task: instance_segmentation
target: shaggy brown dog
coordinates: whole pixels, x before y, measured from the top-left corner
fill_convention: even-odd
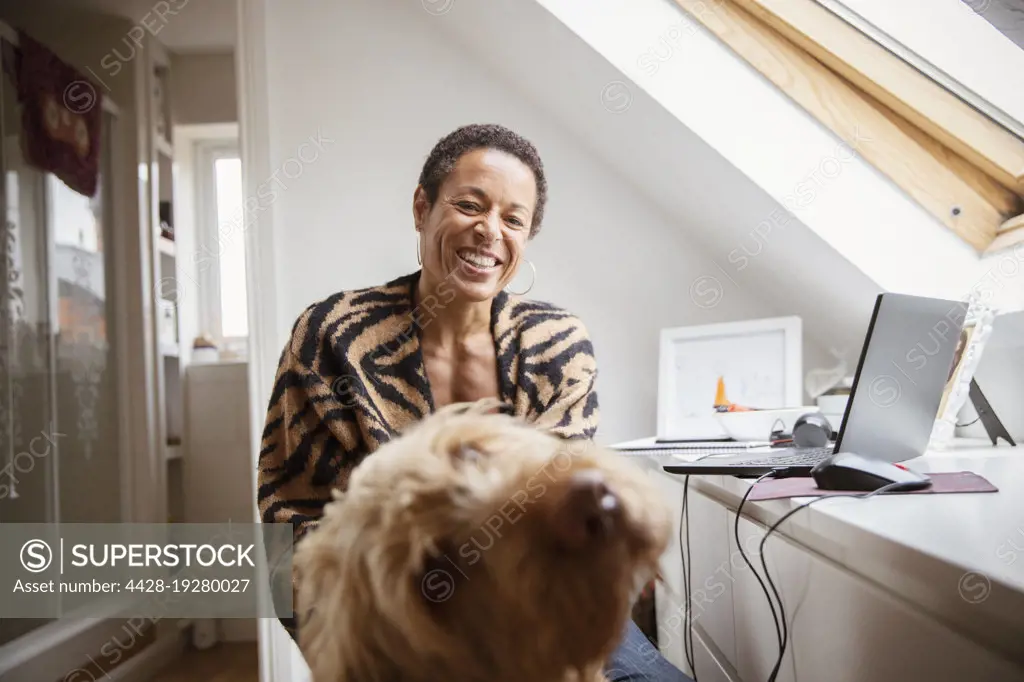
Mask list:
[[[646,473],[620,455],[587,442],[561,440],[508,415],[493,413],[495,400],[445,407],[372,454],[352,472],[347,492],[336,491],[317,528],[298,544],[295,558],[299,644],[317,682],[551,682],[604,680],[601,665],[618,643],[639,588],[657,574],[657,560],[667,546],[672,526],[667,505]]]

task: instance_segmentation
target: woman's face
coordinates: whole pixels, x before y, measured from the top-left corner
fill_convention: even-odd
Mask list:
[[[462,155],[440,188],[436,201],[430,205],[424,191],[418,186],[414,198],[414,218],[420,235],[421,255],[424,272],[435,285],[446,281],[468,300],[481,301],[491,298],[510,282],[517,272],[530,231],[536,200],[536,183],[532,170],[513,155],[493,149],[477,149]]]

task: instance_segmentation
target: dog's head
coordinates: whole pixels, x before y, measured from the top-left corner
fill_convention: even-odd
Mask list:
[[[653,577],[672,530],[667,505],[647,474],[621,456],[586,441],[565,441],[507,415],[491,413],[493,401],[443,408],[370,456],[353,471],[347,491],[328,504],[318,528],[301,541],[297,547],[299,642],[318,682],[369,679],[387,670],[398,679],[561,679],[567,670],[585,670],[601,662],[619,640],[639,585]]]

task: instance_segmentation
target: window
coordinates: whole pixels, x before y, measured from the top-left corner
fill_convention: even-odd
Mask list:
[[[675,2],[818,121],[856,149],[863,159],[877,168],[934,217],[980,253],[994,253],[1024,241],[1024,91],[1013,83],[1023,77],[1024,52],[978,13],[992,9],[991,0],[966,3],[955,0],[684,0]],[[969,43],[968,49],[951,52],[950,45]],[[872,143],[857,146],[859,133]]]
[[[248,330],[244,231],[241,162],[237,144],[199,142],[196,148],[197,214],[198,218],[196,262],[200,286],[199,317],[200,329],[213,337],[220,347],[222,357],[246,357]]]
[[[240,157],[221,157],[215,161],[216,201],[219,253],[220,304],[221,332],[223,337],[244,337],[248,336],[244,243],[240,230],[231,230],[233,222],[241,216],[242,209],[241,164]]]
[[[1020,30],[1017,24],[1022,21],[1019,0],[815,0],[820,4],[894,54],[1018,135],[1024,135],[1024,51],[1013,40]]]

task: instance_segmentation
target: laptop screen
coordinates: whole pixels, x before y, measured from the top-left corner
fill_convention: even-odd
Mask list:
[[[963,345],[962,330],[967,308],[966,303],[900,294],[886,293],[879,295],[870,321],[841,431],[837,439],[836,450],[897,462],[920,456],[926,449],[950,375],[958,344]]]

